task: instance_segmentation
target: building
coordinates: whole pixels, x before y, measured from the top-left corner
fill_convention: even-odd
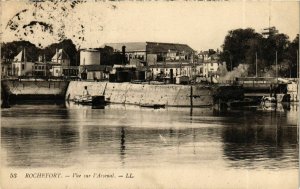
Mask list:
[[[51,62],[57,64],[61,65],[62,66],[70,66],[70,58],[68,54],[62,49],[58,49],[60,50],[56,50],[56,52],[54,56],[52,57]]]
[[[65,74],[69,72],[70,71],[66,71],[72,68],[70,68],[70,58],[68,54],[62,49],[58,49],[60,50],[56,50],[56,52],[54,56],[52,58],[50,64],[50,70],[51,76],[57,77],[66,76]]]
[[[81,49],[80,52],[80,62],[79,71],[81,79],[86,80],[108,80],[109,78],[109,74],[112,69],[112,66],[106,65],[101,65],[101,49]]]
[[[34,67],[34,63],[32,62],[28,62],[27,59],[26,50],[24,49],[16,56],[15,56],[12,62],[12,75],[15,76],[32,76],[33,71]]]
[[[165,63],[159,63],[155,65],[150,65],[149,68],[151,72],[152,75],[151,76],[153,80],[156,80],[169,79],[173,82],[175,81],[174,79],[176,78],[183,77],[183,76],[190,79],[188,80],[192,80],[195,77],[201,75],[202,65],[189,63],[181,63],[167,62]]]
[[[101,60],[100,57],[100,51],[97,49],[81,49],[80,52],[80,66],[95,65],[100,65],[101,62],[99,61]]]
[[[40,55],[37,62],[34,62],[34,66],[32,72],[33,72],[32,75],[35,76],[40,76],[44,77],[49,75],[49,68],[50,68],[48,64],[46,62],[45,57]]]
[[[217,76],[217,72],[219,67],[222,63],[216,62],[204,62],[206,63],[202,63],[202,74],[201,72],[200,76],[207,77],[213,76]]]
[[[123,43],[106,43],[105,46],[109,46],[113,48],[115,52],[122,52],[123,45],[125,48],[125,54],[127,62],[128,62],[132,59],[138,59],[142,61],[146,61],[147,57],[146,59],[147,42],[127,42]]]
[[[12,75],[12,64],[10,60],[3,58],[1,60],[1,78],[5,78]]]
[[[112,67],[111,66],[101,65],[87,65],[83,66],[80,66],[79,68],[79,72],[81,76],[81,79],[86,80],[108,80],[109,78],[109,74],[112,69]]]
[[[223,65],[220,60],[220,53],[217,49],[217,51],[212,50],[214,49],[210,49],[207,51],[201,51],[198,55],[198,64],[200,64],[201,65],[200,72],[199,76],[204,77],[212,77],[210,76],[218,77],[218,70],[221,65]]]
[[[147,73],[146,67],[138,67],[135,65],[114,65],[111,72],[110,71],[109,80],[111,82],[141,82],[146,81],[146,77],[147,77],[146,73]]]
[[[186,44],[167,43],[153,42],[128,42],[126,43],[106,43],[105,45],[113,48],[117,52],[122,52],[122,48],[125,47],[125,53],[127,63],[132,59],[136,59],[140,61],[145,65],[154,65],[159,62],[171,61],[174,62],[189,62],[189,63],[193,62],[193,58],[194,50]]]

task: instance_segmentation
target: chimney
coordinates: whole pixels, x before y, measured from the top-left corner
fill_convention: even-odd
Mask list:
[[[56,63],[58,63],[58,49],[56,47]]]
[[[126,46],[122,46],[122,64],[124,64],[125,66],[126,62],[126,55],[125,57]]]
[[[27,62],[26,55],[26,49],[24,47],[23,55],[24,57],[23,56],[24,59],[25,64]]]

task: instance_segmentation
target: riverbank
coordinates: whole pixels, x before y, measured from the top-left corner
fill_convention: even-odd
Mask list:
[[[105,96],[105,99],[111,103],[141,105],[150,105],[154,104],[159,105],[181,107],[196,107],[211,106],[215,103],[220,101],[225,101],[229,99],[241,99],[243,96],[243,89],[237,86],[225,86],[205,84],[190,85],[156,84],[140,83],[142,84],[126,83],[94,82],[82,81],[8,81],[1,81],[3,99],[10,101],[25,100],[47,100],[51,99],[56,100],[72,100],[75,96],[82,95],[85,88],[86,87],[90,95],[95,96]]]

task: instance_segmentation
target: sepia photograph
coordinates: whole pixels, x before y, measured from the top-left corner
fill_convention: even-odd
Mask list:
[[[6,189],[170,189],[299,189],[299,88],[299,48],[300,0],[192,0],[188,1],[154,0],[1,0],[0,5],[1,116],[0,189]]]

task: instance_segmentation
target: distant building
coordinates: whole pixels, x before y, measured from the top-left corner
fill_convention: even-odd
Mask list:
[[[218,62],[204,62],[206,63],[202,63],[202,76],[204,77],[217,76],[217,72],[219,67],[222,63]]]
[[[26,50],[24,49],[16,56],[15,56],[12,62],[12,75],[15,76],[32,76],[32,72],[34,67],[34,63],[32,62],[28,62],[27,59]]]
[[[208,62],[212,62],[210,61],[217,62],[220,60],[220,54],[219,50],[216,51],[212,49],[207,50],[209,51],[201,51],[198,53],[198,57],[199,63]]]
[[[40,55],[37,62],[34,63],[34,66],[32,72],[33,72],[32,75],[35,76],[45,76],[49,75],[49,64],[46,63],[46,60],[44,56]]]
[[[62,49],[58,49],[60,50],[56,50],[56,52],[52,58],[51,61],[54,64],[58,64],[62,66],[70,66],[70,58],[68,54]]]
[[[189,63],[181,63],[168,62],[161,64],[161,63],[154,65],[150,65],[149,68],[151,72],[152,76],[152,79],[157,80],[162,79],[160,78],[170,79],[172,79],[171,80],[175,78],[184,76],[190,79],[190,81],[193,77],[201,74],[201,65]]]
[[[51,67],[50,69],[51,75],[57,77],[66,76],[65,74],[69,73],[70,65],[70,58],[68,54],[62,49],[58,49],[60,50],[56,50],[56,52],[54,56],[52,57],[51,62]]]
[[[79,71],[81,79],[86,80],[108,80],[109,78],[109,74],[112,69],[112,67],[110,66],[103,65],[97,64],[99,65],[87,65],[81,66],[79,67]]]
[[[3,58],[1,60],[1,78],[6,78],[4,77],[11,76],[12,74],[11,72],[12,68],[12,64],[10,60]]]
[[[113,67],[111,73],[110,71],[109,80],[111,82],[134,82],[139,81],[137,82],[145,81],[146,79],[146,69],[145,67],[139,68],[135,65],[116,65],[116,63]]]
[[[130,62],[131,59],[137,59],[142,63],[146,65],[153,65],[159,62],[163,62],[167,61],[178,62],[182,61],[185,62],[189,62],[189,63],[193,61],[193,57],[194,51],[192,48],[185,44],[168,43],[152,42],[128,42],[126,43],[107,43],[104,45],[112,47],[116,52],[122,52],[122,48],[125,47],[125,54],[127,62]]]
[[[100,65],[100,51],[96,49],[81,49],[80,52],[80,66],[95,65]]]
[[[215,76],[218,77],[217,74],[218,69],[221,64],[222,66],[222,63],[220,61],[220,54],[219,50],[215,51],[212,49],[207,50],[209,51],[200,51],[200,53],[198,53],[198,64],[202,65],[201,66],[200,76],[205,77]]]
[[[104,80],[108,79],[109,75],[109,73],[112,69],[112,67],[108,65],[101,65],[101,49],[81,49],[80,52],[80,61],[79,72],[82,80]]]

